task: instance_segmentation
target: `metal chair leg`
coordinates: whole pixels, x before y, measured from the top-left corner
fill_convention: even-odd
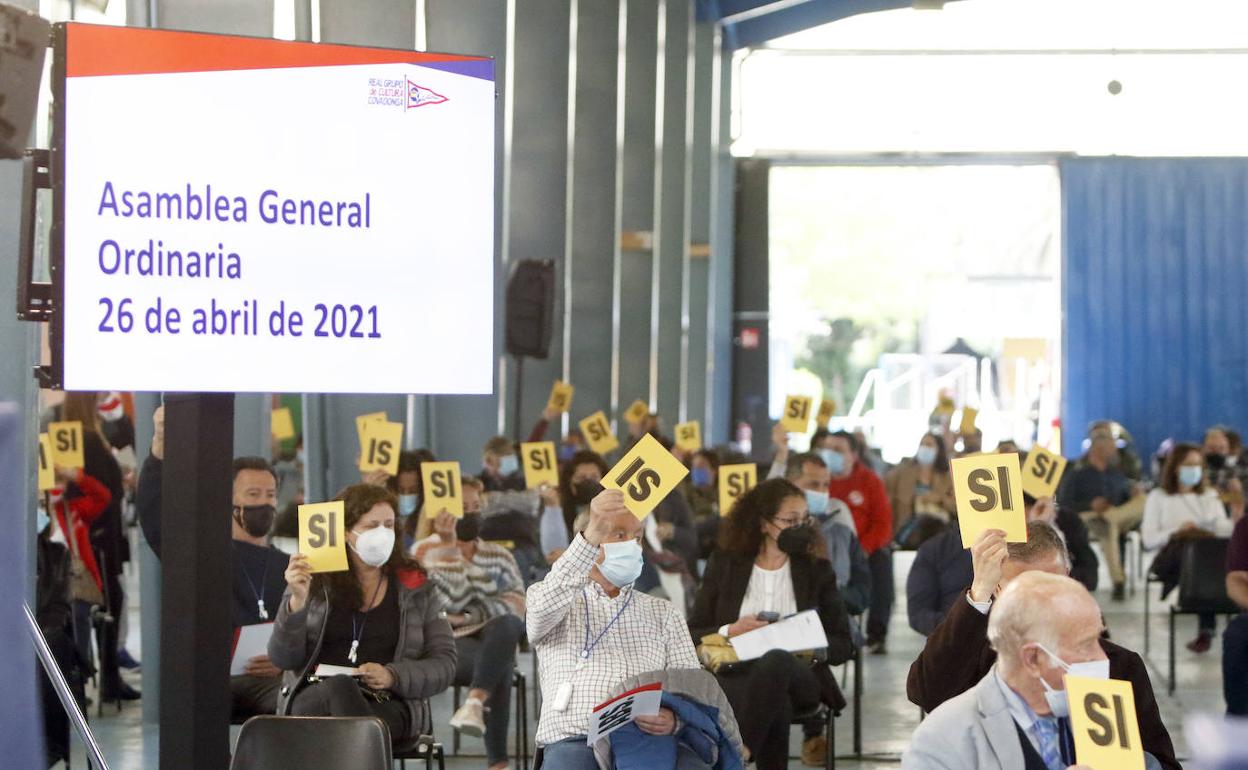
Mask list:
[[[1176,614],[1172,606],[1169,615],[1169,639],[1168,694],[1173,696],[1175,689],[1176,645],[1175,637],[1176,635]]]
[[[1143,584],[1144,606],[1144,638],[1143,643],[1144,653],[1144,657],[1147,658],[1150,651],[1150,582],[1146,576]]]
[[[826,751],[825,758],[825,770],[834,770],[836,761],[835,740],[835,719],[831,709],[827,713],[827,718],[825,728]]]
[[[855,650],[854,663],[854,676],[853,705],[854,710],[853,721],[853,748],[855,756],[862,757],[862,724],[863,720],[862,703],[863,682],[864,678],[862,667],[862,651],[859,647]]]
[[[452,729],[452,751],[453,755],[458,756],[460,748],[461,737],[458,729]],[[453,686],[453,714],[458,710],[461,704],[460,699],[461,690],[459,686]]]

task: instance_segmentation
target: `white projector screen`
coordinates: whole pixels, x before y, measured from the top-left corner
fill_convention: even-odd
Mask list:
[[[495,104],[493,61],[487,58],[155,30],[68,24],[64,31],[63,384],[69,390],[379,393],[488,393],[492,390]]]

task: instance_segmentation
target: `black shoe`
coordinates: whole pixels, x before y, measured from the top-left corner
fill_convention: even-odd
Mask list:
[[[1113,587],[1112,596],[1112,601],[1120,602],[1125,600],[1125,584],[1121,583],[1115,583]]]
[[[116,688],[107,690],[101,693],[101,700],[105,703],[113,703],[119,701],[132,701],[141,699],[141,693],[122,681]]]
[[[868,643],[867,647],[870,654],[875,655],[883,655],[887,654],[886,645],[885,640],[881,639],[876,641]]]

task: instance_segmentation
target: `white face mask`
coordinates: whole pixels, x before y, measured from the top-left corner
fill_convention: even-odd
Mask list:
[[[1042,650],[1061,666],[1065,669],[1067,675],[1071,675],[1102,680],[1109,679],[1109,659],[1089,661],[1073,664],[1068,664],[1042,644],[1036,643]],[[1045,691],[1045,698],[1054,716],[1065,718],[1070,716],[1069,704],[1066,689],[1055,690],[1040,676],[1041,683]]]
[[[383,526],[379,526],[361,533],[351,530],[357,536],[356,543],[351,546],[363,562],[374,567],[380,567],[388,561],[393,551],[395,540],[395,534],[393,529]]]

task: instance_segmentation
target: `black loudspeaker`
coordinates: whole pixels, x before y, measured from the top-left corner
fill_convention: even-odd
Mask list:
[[[20,159],[29,143],[29,136],[37,104],[45,54],[50,40],[50,23],[34,13],[0,2],[0,158]]]
[[[516,357],[524,356],[541,359],[547,358],[552,334],[555,292],[555,270],[553,261],[523,260],[516,264],[508,283],[506,295],[506,315],[505,336],[507,353]]]

